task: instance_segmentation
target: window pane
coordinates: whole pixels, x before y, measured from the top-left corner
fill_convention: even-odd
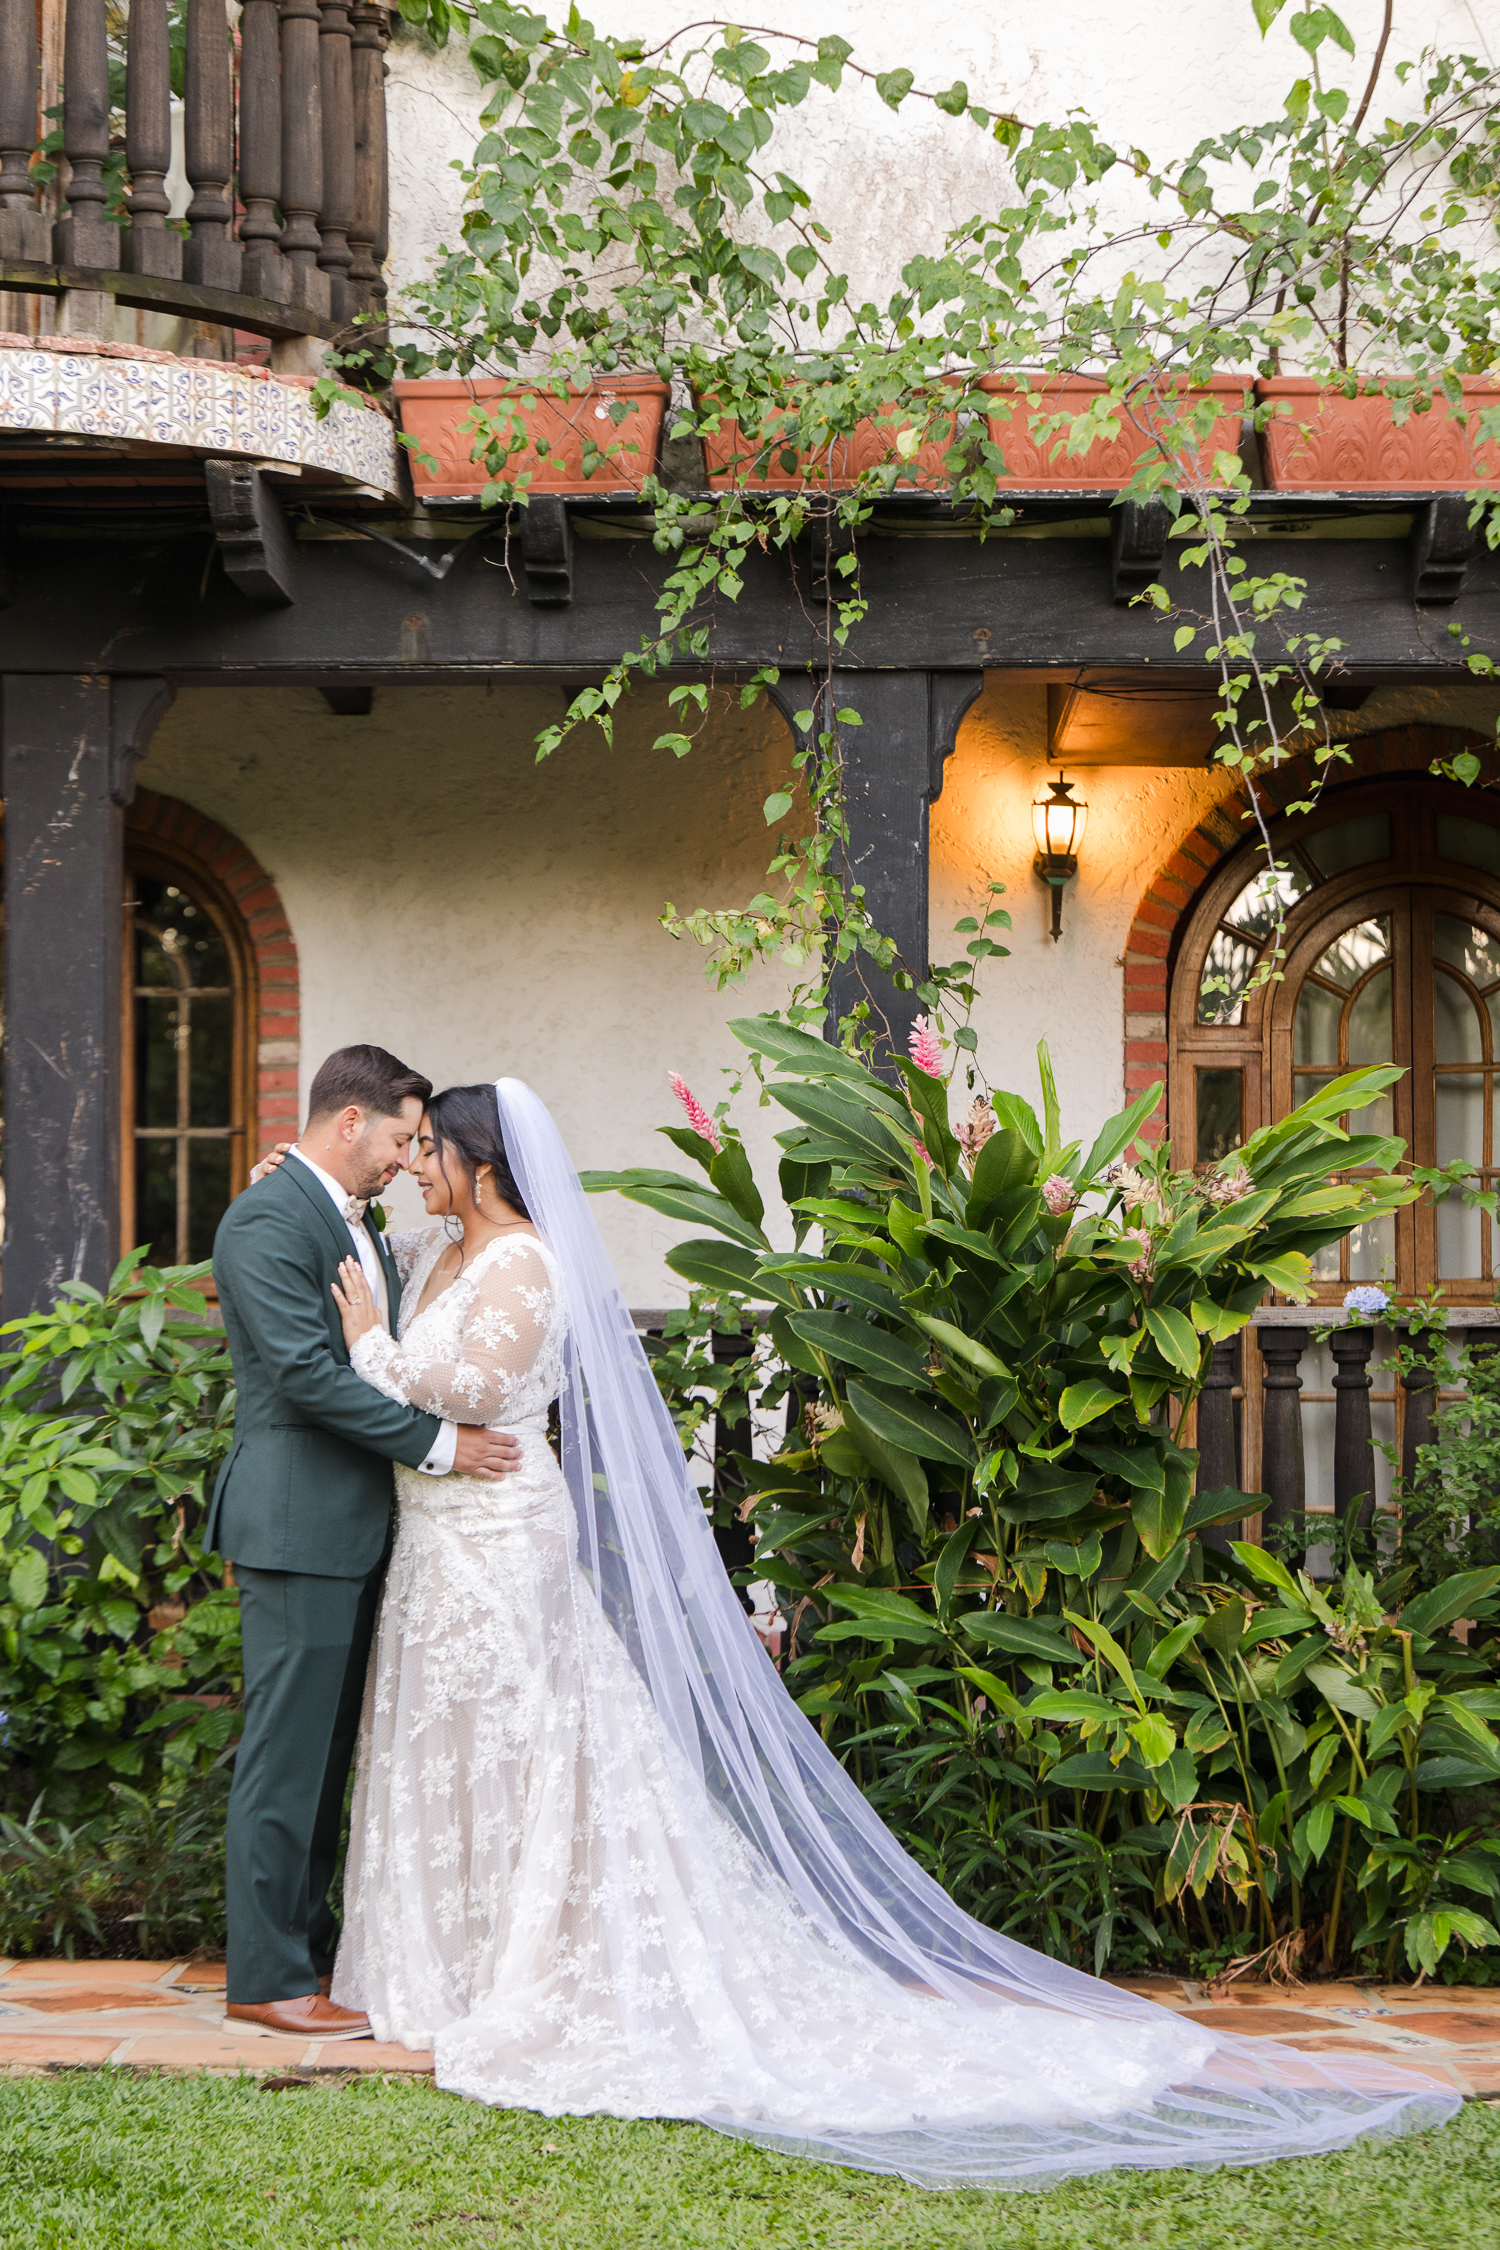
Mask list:
[[[1436,1079],[1436,1161],[1440,1166],[1462,1160],[1478,1167],[1485,1163],[1483,1123],[1484,1081],[1481,1073],[1441,1075]]]
[[[149,1262],[160,1264],[177,1263],[177,1187],[176,1140],[136,1138],[136,1241],[149,1244]]]
[[[1500,831],[1486,823],[1448,814],[1438,814],[1436,824],[1437,851],[1441,858],[1477,867],[1500,877]]]
[[[1383,917],[1359,924],[1343,933],[1324,953],[1316,964],[1317,974],[1348,991],[1354,988],[1371,968],[1386,958],[1389,952],[1389,924]]]
[[[1482,1031],[1473,1000],[1467,989],[1440,967],[1434,977],[1435,1033],[1435,1060],[1441,1064],[1483,1061]]]
[[[214,1232],[230,1201],[229,1186],[230,1141],[226,1140],[195,1140],[190,1144],[189,1237],[187,1256],[190,1262],[208,1258],[212,1252]]]
[[[1208,952],[1199,993],[1198,1022],[1208,1024],[1237,1024],[1242,1021],[1242,994],[1255,966],[1259,950],[1255,943],[1222,931],[1215,935]]]
[[[1324,877],[1330,877],[1352,868],[1388,859],[1391,855],[1390,824],[1389,815],[1383,813],[1342,821],[1302,840],[1301,846]]]
[[[1240,1145],[1242,1137],[1242,1071],[1235,1069],[1199,1069],[1196,1073],[1196,1161],[1201,1164],[1219,1161]]]
[[[222,938],[210,915],[178,886],[138,875],[134,883],[138,916],[158,933],[160,946],[181,980],[200,986],[226,986],[231,982],[229,958]],[[161,981],[154,976],[139,979],[144,982]]]
[[[1394,1216],[1388,1216],[1355,1228],[1349,1236],[1349,1274],[1351,1281],[1379,1281],[1391,1286],[1395,1270],[1395,1245]]]
[[[1272,931],[1278,918],[1312,887],[1310,878],[1294,860],[1279,863],[1274,877],[1265,868],[1245,887],[1225,913],[1224,920],[1262,940]]]
[[[1355,1000],[1349,1015],[1348,1058],[1351,1067],[1391,1061],[1392,1032],[1391,1017],[1391,974],[1388,966],[1373,976]]]
[[[137,1125],[175,1127],[179,1122],[177,1104],[177,1050],[179,1006],[175,997],[138,998],[135,1003],[136,1060],[136,1121]]]
[[[1482,1277],[1482,1214],[1479,1209],[1466,1207],[1460,1195],[1451,1193],[1435,1208],[1437,1268],[1439,1279],[1473,1279]]]
[[[223,1127],[232,1123],[233,1069],[233,1001],[229,996],[219,999],[196,999],[191,1003],[190,1076],[190,1122],[196,1127]]]
[[[1299,998],[1294,1027],[1294,1061],[1300,1064],[1335,1066],[1339,1063],[1338,1036],[1344,1003],[1340,995],[1308,982]]]
[[[1434,944],[1437,958],[1456,966],[1483,991],[1500,981],[1500,943],[1481,928],[1455,917],[1441,915],[1436,918]]]

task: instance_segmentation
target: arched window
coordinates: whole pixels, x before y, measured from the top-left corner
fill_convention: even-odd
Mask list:
[[[146,1245],[155,1264],[207,1259],[219,1219],[248,1177],[255,1088],[250,1029],[256,1018],[254,959],[236,904],[201,864],[157,841],[132,837],[127,850],[122,1162],[123,1238],[127,1245]]]
[[[1281,867],[1276,890],[1286,910],[1281,973],[1258,983],[1276,919],[1262,851],[1248,843],[1211,876],[1182,934],[1172,979],[1169,1022],[1174,1156],[1183,1165],[1216,1160],[1340,1073],[1361,1064],[1396,1062],[1406,1075],[1349,1125],[1356,1129],[1399,1133],[1418,1164],[1471,1163],[1489,1188],[1500,1178],[1495,1128],[1495,1077],[1500,1036],[1500,805],[1456,786],[1411,774],[1397,781],[1330,791],[1314,813],[1278,822],[1272,833]],[[1492,1220],[1452,1195],[1436,1207],[1427,1198],[1322,1253],[1316,1269],[1319,1299],[1338,1301],[1353,1281],[1376,1281],[1398,1298],[1411,1299],[1438,1284],[1453,1304],[1492,1302],[1500,1256]]]

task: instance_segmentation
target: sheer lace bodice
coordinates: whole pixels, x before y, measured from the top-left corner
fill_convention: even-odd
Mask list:
[[[559,1391],[564,1309],[552,1259],[540,1240],[524,1231],[502,1235],[485,1245],[455,1280],[418,1311],[424,1289],[448,1240],[439,1226],[392,1235],[390,1243],[404,1286],[396,1338],[378,1327],[367,1332],[351,1350],[351,1362],[364,1379],[396,1399],[457,1422],[503,1427],[544,1413]]]

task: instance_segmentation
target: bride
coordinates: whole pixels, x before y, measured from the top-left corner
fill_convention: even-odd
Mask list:
[[[390,1239],[405,1285],[395,1337],[382,1327],[357,1259],[346,1261],[337,1293],[353,1367],[388,1395],[451,1419],[506,1428],[523,1446],[521,1471],[498,1483],[397,1471],[399,1522],[367,1684],[333,1999],[367,2011],[377,2036],[431,2051],[440,2088],[541,2113],[687,2118],[785,2151],[942,2185],[1030,2186],[1107,2167],[1242,2164],[1336,2148],[1361,2133],[1438,2124],[1459,2106],[1449,2090],[1373,2058],[1317,2056],[1221,2036],[976,1925],[903,1853],[790,1698],[738,1605],[574,1168],[551,1116],[525,1083],[505,1079],[434,1096],[411,1163],[434,1225]],[[562,1466],[546,1438],[552,1401],[560,1400]]]

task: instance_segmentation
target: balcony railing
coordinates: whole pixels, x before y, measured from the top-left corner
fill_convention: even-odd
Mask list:
[[[387,9],[372,0],[243,0],[233,29],[223,0],[187,0],[183,127],[186,178],[193,191],[180,228],[165,186],[172,163],[172,106],[168,0],[130,0],[125,31],[124,210],[110,216],[112,157],[120,152],[118,125],[112,138],[107,0],[66,0],[62,29],[62,187],[50,212],[38,197],[33,176],[41,106],[35,0],[0,0],[0,289],[57,296],[62,333],[107,335],[112,303],[212,320],[270,337],[335,336],[356,318],[383,309],[388,203],[384,52],[389,36]]]

